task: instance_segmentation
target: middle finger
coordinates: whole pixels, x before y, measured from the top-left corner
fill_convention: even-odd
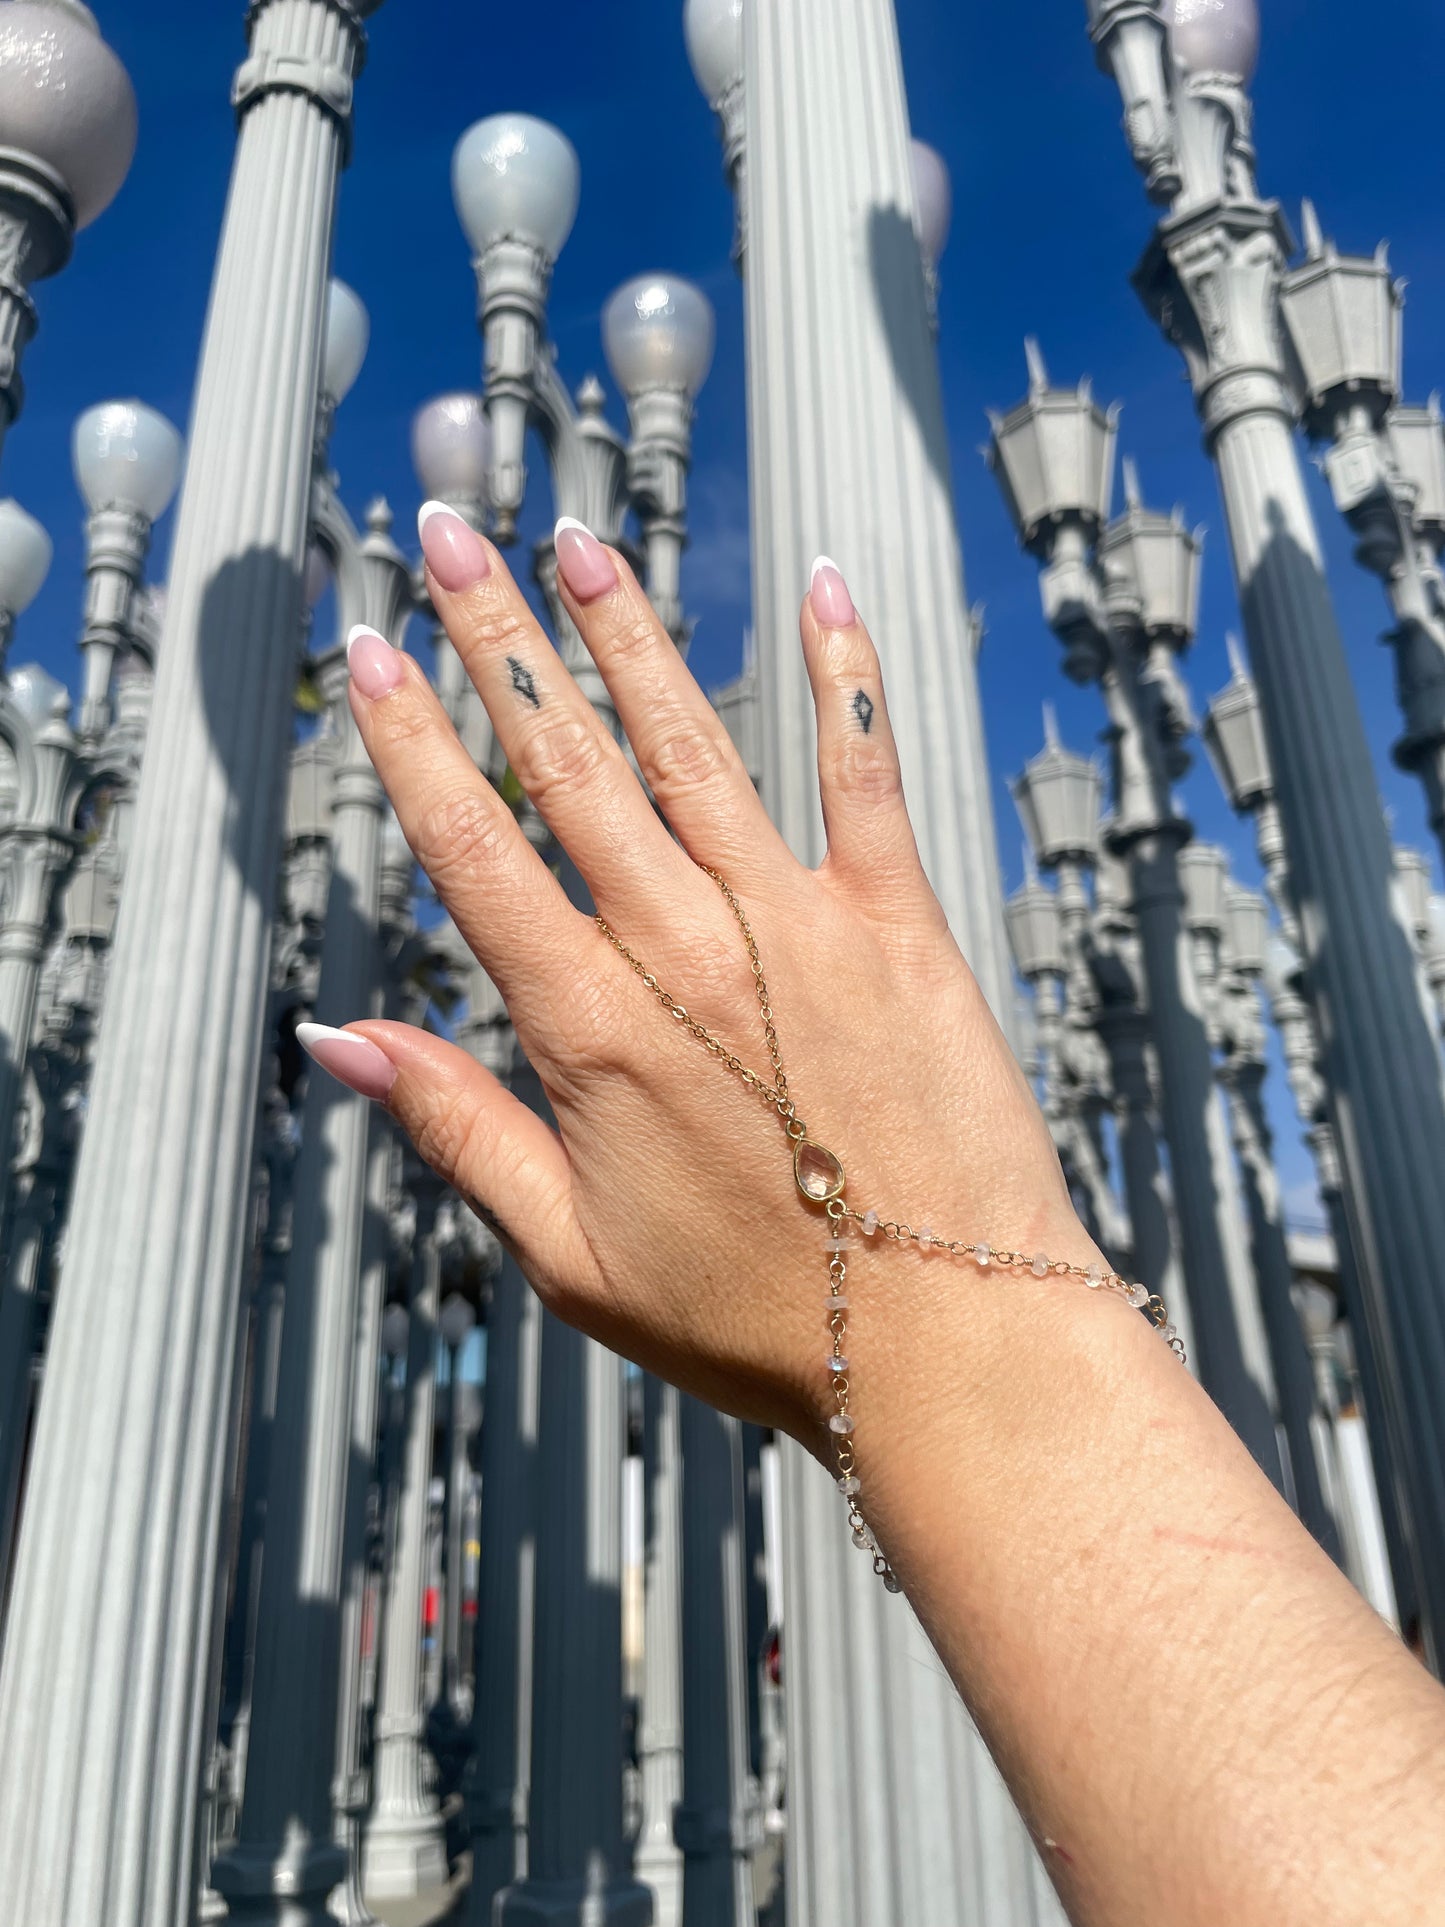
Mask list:
[[[660,823],[617,742],[574,681],[494,548],[445,505],[428,502],[420,512],[419,528],[433,603],[492,720],[512,772],[567,852],[600,910],[656,926],[683,892],[698,888],[697,872]]]

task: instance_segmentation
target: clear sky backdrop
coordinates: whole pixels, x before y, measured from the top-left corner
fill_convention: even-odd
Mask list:
[[[435,392],[479,383],[474,280],[448,192],[451,147],[473,119],[510,107],[553,119],[579,149],[583,184],[579,221],[555,275],[550,323],[569,382],[602,367],[598,320],[606,295],[631,273],[669,268],[696,278],[718,308],[718,362],[700,402],[685,597],[699,620],[692,661],[706,683],[725,681],[739,662],[749,591],[741,294],[728,257],[733,223],[712,120],[685,64],[679,0],[554,0],[546,6],[443,0],[388,0],[371,24],[372,56],[359,86],[355,161],[343,180],[336,267],[371,309],[371,356],[338,424],[333,451],[353,513],[384,492],[408,547],[419,493],[406,452],[411,411]],[[1098,396],[1124,402],[1120,448],[1139,459],[1146,498],[1208,527],[1201,636],[1186,669],[1200,703],[1228,680],[1223,637],[1238,619],[1217,493],[1176,353],[1164,344],[1127,284],[1153,220],[1121,135],[1115,86],[1095,69],[1082,0],[897,0],[914,131],[943,152],[955,181],[955,228],[943,265],[941,352],[969,594],[987,606],[989,634],[980,666],[1006,878],[1019,880],[1021,836],[1004,781],[1041,745],[1040,697],[1056,702],[1066,741],[1088,750],[1103,720],[1095,693],[1066,684],[1039,610],[1035,564],[1018,551],[994,483],[979,457],[987,406],[1009,406],[1024,392],[1023,335],[1037,333],[1056,380],[1092,375]],[[45,522],[57,544],[51,581],[16,636],[11,662],[37,657],[72,682],[82,590],[82,507],[70,474],[73,418],[95,400],[138,394],[184,427],[233,145],[229,77],[243,49],[241,0],[94,0],[104,30],[135,78],[142,126],[136,164],[116,205],[80,238],[71,267],[39,291],[40,333],[26,356],[27,410],[6,444],[0,485]],[[1445,26],[1436,0],[1395,0],[1370,10],[1344,0],[1263,0],[1264,50],[1255,93],[1261,190],[1281,198],[1293,222],[1307,193],[1343,249],[1365,252],[1388,236],[1396,271],[1409,278],[1405,375],[1411,400],[1445,384],[1445,260],[1440,93]],[[1379,777],[1400,840],[1431,850],[1419,787],[1388,759],[1399,730],[1381,589],[1352,563],[1347,536],[1321,483],[1316,504]],[[1251,841],[1225,809],[1202,754],[1182,793],[1203,834],[1229,845],[1242,879],[1257,881]],[[1307,1216],[1308,1167],[1281,1092],[1281,1162],[1296,1215]],[[523,538],[549,522],[546,482],[536,463]]]

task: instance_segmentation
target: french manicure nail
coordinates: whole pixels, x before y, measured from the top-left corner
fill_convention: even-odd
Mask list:
[[[398,1075],[395,1067],[378,1046],[365,1037],[333,1027],[307,1022],[296,1026],[297,1040],[319,1066],[346,1087],[373,1101],[385,1101]]]
[[[462,591],[485,579],[490,572],[490,559],[481,538],[456,512],[440,502],[428,500],[418,513],[418,532],[427,565],[439,586],[450,593]]]
[[[352,680],[363,696],[371,700],[377,700],[399,687],[404,677],[404,666],[399,653],[377,631],[359,624],[351,630],[347,645],[348,666]]]
[[[614,564],[606,549],[582,523],[570,517],[562,517],[556,524],[554,542],[559,572],[566,586],[579,603],[587,604],[615,588],[618,580]]]
[[[851,627],[856,621],[856,612],[845,579],[835,563],[827,556],[819,556],[813,564],[811,574],[811,599],[815,617],[820,624],[829,628]]]

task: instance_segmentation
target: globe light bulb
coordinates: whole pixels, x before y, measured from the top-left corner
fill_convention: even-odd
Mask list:
[[[46,530],[11,497],[0,501],[0,611],[13,618],[23,614],[35,600],[47,576],[53,555],[53,544]]]
[[[744,76],[743,0],[686,0],[683,25],[688,58],[698,85],[710,105],[716,106]]]
[[[1257,0],[1166,0],[1163,11],[1174,55],[1187,72],[1222,74],[1247,84],[1256,70],[1260,41],[1260,24]]]
[[[489,424],[480,396],[469,391],[439,395],[418,410],[412,422],[411,447],[414,470],[427,498],[448,503],[480,501],[485,498],[491,458],[491,437]]]
[[[132,83],[118,58],[101,38],[93,17],[84,7],[45,0],[9,0],[0,9],[0,123],[4,146],[36,159],[62,179],[74,207],[77,227],[84,228],[107,208],[122,186],[135,151],[138,112]]]
[[[937,151],[925,143],[915,139],[911,143],[911,164],[919,230],[920,249],[927,264],[936,268],[946,247],[952,221],[953,201],[951,178],[947,166]]]
[[[70,697],[63,684],[36,663],[27,663],[14,668],[8,675],[9,700],[34,730],[38,730],[50,722],[64,717],[69,711]]]
[[[612,295],[602,313],[603,344],[613,376],[628,397],[656,388],[675,388],[695,397],[711,368],[715,338],[715,320],[710,302],[693,284],[678,277],[654,273],[629,280]]]
[[[369,345],[370,325],[368,311],[354,291],[342,281],[332,278],[328,287],[321,384],[323,393],[334,405],[342,402],[353,387],[362,369]]]
[[[180,434],[166,418],[137,399],[101,403],[85,411],[75,423],[72,444],[74,473],[81,493],[92,513],[108,508],[122,508],[154,522],[163,514],[173,498],[179,480],[184,444]]]
[[[513,239],[533,244],[548,261],[555,261],[572,230],[580,195],[580,165],[572,145],[556,127],[527,115],[508,113],[486,117],[466,131],[454,149],[451,186],[459,221],[478,255],[500,240]]]

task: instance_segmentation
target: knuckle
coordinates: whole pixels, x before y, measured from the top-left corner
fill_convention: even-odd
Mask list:
[[[669,726],[666,722],[661,732],[647,747],[644,768],[653,790],[660,798],[693,792],[715,783],[728,772],[728,758],[721,745],[706,732],[686,724]]]
[[[606,760],[606,747],[598,725],[591,720],[567,715],[534,725],[513,757],[513,769],[526,791],[540,808],[547,797],[585,788],[600,775]]]
[[[891,746],[880,740],[855,738],[845,742],[835,754],[831,776],[833,790],[840,794],[863,803],[878,805],[901,800],[903,792],[900,766]]]
[[[482,1130],[483,1113],[472,1095],[463,1088],[434,1093],[427,1110],[411,1127],[410,1133],[419,1154],[427,1164],[448,1180],[471,1170],[480,1162],[485,1163],[488,1152]]]
[[[609,973],[580,981],[570,989],[565,1015],[566,1052],[570,1071],[577,1079],[610,1075],[630,1067],[635,1057],[635,1030],[624,998]]]
[[[503,654],[516,643],[519,637],[533,635],[529,617],[506,601],[498,602],[489,597],[480,596],[468,607],[460,626],[461,634],[451,637],[465,665],[470,669],[472,661]]]
[[[417,819],[412,840],[414,851],[439,891],[446,894],[450,886],[485,868],[497,866],[507,846],[509,823],[491,792],[468,788],[445,792],[427,803]]]
[[[628,607],[617,622],[607,625],[596,638],[596,646],[600,654],[619,664],[650,655],[657,651],[662,640],[657,622],[651,611]]]

